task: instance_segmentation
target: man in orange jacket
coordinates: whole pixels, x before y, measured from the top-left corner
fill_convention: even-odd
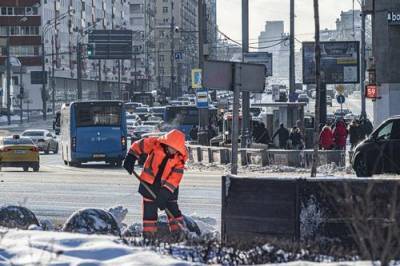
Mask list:
[[[172,130],[165,135],[160,137],[151,137],[142,139],[133,143],[125,158],[123,167],[127,170],[129,174],[133,173],[135,161],[143,154],[147,154],[147,158],[140,176],[141,181],[147,184],[156,195],[156,200],[146,189],[142,182],[139,187],[139,192],[143,198],[143,236],[149,238],[154,237],[157,231],[158,209],[163,210],[167,208],[173,216],[168,216],[170,232],[179,234],[183,223],[183,217],[177,203],[180,182],[183,176],[185,163],[187,159],[187,152],[185,144],[185,134],[178,130]]]

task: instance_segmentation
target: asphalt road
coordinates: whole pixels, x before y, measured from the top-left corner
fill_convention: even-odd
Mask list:
[[[60,154],[52,154],[46,155],[41,152],[40,161],[40,171],[36,173],[32,172],[24,172],[18,168],[3,168],[0,174],[0,203],[5,204],[18,204],[29,208],[41,219],[48,219],[56,223],[62,223],[75,211],[81,208],[107,208],[120,205],[128,209],[128,213],[125,222],[129,224],[141,221],[142,202],[140,196],[137,192],[138,182],[133,176],[129,176],[122,168],[118,169],[99,163],[83,165],[79,168],[71,167],[64,165]],[[211,217],[220,222],[221,193],[221,174],[214,172],[187,170],[181,184],[179,202],[183,213],[190,215],[195,214],[201,217]],[[50,128],[51,121],[36,121],[28,124],[7,126],[0,127],[0,135],[8,135],[21,132],[29,128]]]

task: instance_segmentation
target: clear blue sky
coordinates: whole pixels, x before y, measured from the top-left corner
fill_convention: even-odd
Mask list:
[[[285,20],[285,31],[289,33],[289,0],[249,0],[250,26],[250,39],[256,42],[260,31],[262,31],[267,20]],[[241,0],[217,0],[217,20],[220,30],[235,40],[241,40]],[[295,0],[296,18],[296,38],[302,41],[309,40],[313,40],[314,27],[313,0]],[[329,28],[334,29],[336,20],[340,15],[341,11],[351,10],[353,5],[353,0],[320,0],[320,17],[321,29]],[[355,9],[361,9],[357,0],[355,0]]]

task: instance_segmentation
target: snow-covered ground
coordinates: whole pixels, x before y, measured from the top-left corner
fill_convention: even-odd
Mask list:
[[[199,263],[182,260],[169,255],[163,254],[159,249],[152,247],[132,247],[125,244],[119,238],[115,237],[99,235],[88,235],[72,233],[19,230],[18,230],[1,228],[0,231],[0,265],[126,265],[124,266],[134,265],[201,265]],[[340,266],[352,265],[359,266],[368,266],[373,264],[369,262],[342,262],[338,263],[326,262],[317,263],[302,261],[277,264],[265,264],[263,265],[271,265],[310,266],[315,265]],[[185,247],[176,246],[174,254],[178,257],[185,253]]]

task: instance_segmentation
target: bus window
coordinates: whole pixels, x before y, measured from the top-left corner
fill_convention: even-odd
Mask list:
[[[77,127],[94,126],[120,126],[121,122],[121,106],[116,106],[96,105],[94,106],[86,104],[87,105],[78,104],[76,108],[76,115]]]

